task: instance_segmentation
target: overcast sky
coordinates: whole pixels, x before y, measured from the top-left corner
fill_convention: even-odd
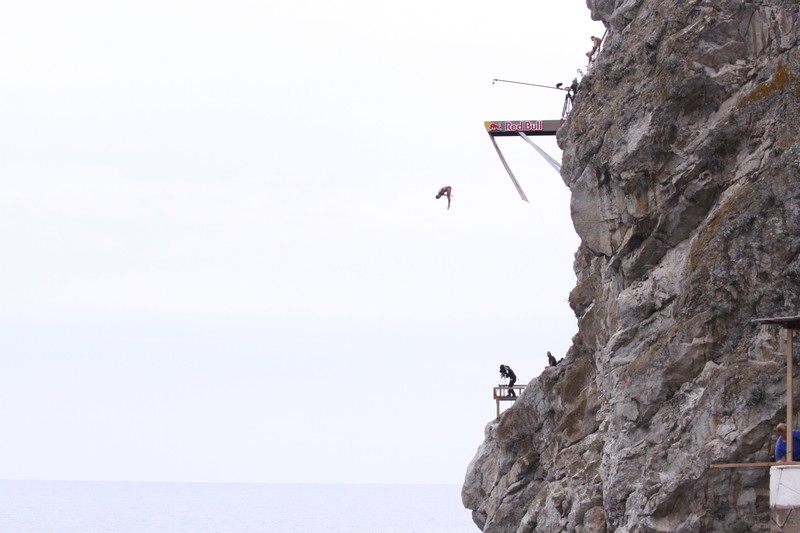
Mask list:
[[[572,264],[578,242],[569,217],[569,194],[559,175],[522,139],[498,139],[531,203],[521,201],[484,131],[484,119],[559,119],[563,92],[492,82],[493,77],[548,85],[571,81],[603,24],[591,21],[584,0],[479,2],[414,0],[395,2],[296,0],[289,1],[5,0],[0,10],[0,318],[0,479],[391,483],[460,483],[496,409],[491,396],[501,362],[514,368],[522,384],[542,373],[548,350],[562,358],[577,328],[566,298],[575,282]],[[433,197],[443,184],[453,187],[452,209]],[[536,139],[557,161],[562,158],[553,138]]]

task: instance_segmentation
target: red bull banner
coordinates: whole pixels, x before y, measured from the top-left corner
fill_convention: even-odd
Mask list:
[[[562,122],[561,120],[501,120],[496,121],[487,121],[484,123],[488,133],[493,136],[505,136],[518,135],[519,131],[527,135],[555,135]]]

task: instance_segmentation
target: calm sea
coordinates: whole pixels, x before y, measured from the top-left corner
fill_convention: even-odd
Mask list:
[[[127,533],[202,533],[206,532],[313,533],[474,533],[479,531],[462,505],[459,485],[313,485],[107,482],[0,481],[0,533]]]

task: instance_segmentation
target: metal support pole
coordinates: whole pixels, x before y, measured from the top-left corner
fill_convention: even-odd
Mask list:
[[[556,171],[560,173],[561,169],[561,165],[556,161],[548,154],[537,145],[527,136],[520,130],[519,135],[537,151]]]
[[[787,391],[786,395],[787,399],[786,416],[788,429],[787,434],[786,451],[787,449],[786,458],[787,462],[793,462],[793,433],[794,429],[793,416],[793,337],[794,329],[786,327],[786,341],[787,351],[786,355],[787,361]]]
[[[490,138],[497,153],[503,165],[511,179],[520,196],[523,201],[528,202],[528,200],[519,183],[512,172],[503,155],[493,136],[490,134]]]
[[[516,84],[531,86],[556,90],[565,91],[569,89],[564,88],[538,84],[501,79],[493,79],[491,84],[495,84],[497,82]]]

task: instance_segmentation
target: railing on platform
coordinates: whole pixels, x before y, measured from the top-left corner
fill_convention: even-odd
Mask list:
[[[498,418],[500,414],[500,401],[516,401],[527,386],[524,384],[521,385],[514,385],[510,387],[507,385],[501,385],[493,387],[493,399],[495,399],[497,408],[496,413]],[[510,394],[513,390],[514,395]]]

